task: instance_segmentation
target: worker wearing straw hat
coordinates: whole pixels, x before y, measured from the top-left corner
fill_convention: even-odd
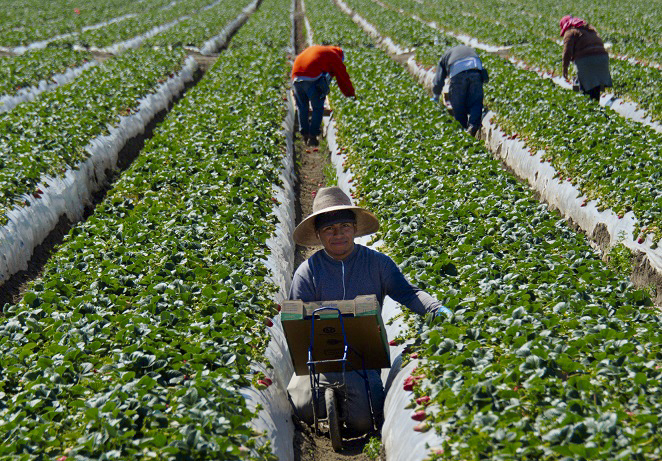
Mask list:
[[[360,295],[375,294],[381,306],[387,295],[416,313],[422,314],[442,312],[450,314],[449,310],[427,293],[409,283],[392,259],[379,252],[353,242],[354,238],[375,233],[380,225],[374,214],[363,208],[352,205],[350,198],[339,187],[327,187],[319,189],[313,203],[313,212],[296,227],[293,237],[295,242],[300,245],[309,246],[322,245],[323,249],[317,252],[299,266],[294,275],[289,298],[301,300],[305,302],[350,299]],[[356,372],[346,373],[347,405],[351,406],[352,420],[344,423],[352,432],[365,433],[370,431],[372,423],[369,404],[363,380]],[[296,414],[304,421],[312,425],[313,420],[311,387],[309,377],[295,375],[287,386]],[[385,394],[378,370],[368,370],[370,388],[377,418],[382,416]],[[319,379],[321,384],[331,383],[341,378],[340,373],[327,373]]]

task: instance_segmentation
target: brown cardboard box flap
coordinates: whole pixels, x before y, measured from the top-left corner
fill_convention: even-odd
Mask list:
[[[344,348],[343,333],[337,310],[323,311],[317,314],[313,324],[312,319],[312,312],[319,307],[331,307],[340,310],[347,340],[350,349],[347,356],[346,369],[377,369],[390,367],[389,349],[377,299],[374,295],[357,297],[353,300],[304,303],[300,301],[287,301],[282,304],[281,318],[291,357],[297,375],[309,374],[308,353],[311,342],[311,332],[314,324],[314,340],[312,344],[312,359],[315,363],[315,371],[319,372],[342,371],[342,363],[332,361],[342,359]]]

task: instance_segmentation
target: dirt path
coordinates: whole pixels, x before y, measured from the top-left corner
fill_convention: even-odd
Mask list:
[[[298,134],[295,138],[295,172],[298,180],[295,185],[296,201],[296,225],[312,212],[312,205],[315,194],[320,187],[327,186],[328,179],[324,169],[330,167],[330,153],[325,139],[320,139],[319,147],[306,146]],[[353,439],[343,439],[343,450],[339,453],[334,452],[327,432],[316,435],[314,429],[295,418],[294,452],[296,461],[343,461],[347,460],[368,461],[372,459],[385,460],[385,456],[382,448],[378,456],[371,458],[363,452],[366,445],[370,440],[370,435]],[[294,17],[295,39],[295,54],[301,52],[307,45],[305,41],[305,29],[300,2],[297,1]],[[307,247],[297,246],[295,256],[295,269],[320,247]]]

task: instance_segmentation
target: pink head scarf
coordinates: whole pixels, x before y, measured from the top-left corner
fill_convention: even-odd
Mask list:
[[[569,28],[577,28],[588,25],[585,20],[579,18],[575,18],[570,15],[562,17],[559,24],[561,29],[560,34],[562,37]]]

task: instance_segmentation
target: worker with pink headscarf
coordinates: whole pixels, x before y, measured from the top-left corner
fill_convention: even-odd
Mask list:
[[[563,38],[563,77],[568,79],[568,69],[570,62],[574,62],[581,91],[592,99],[599,101],[601,93],[605,87],[612,87],[612,81],[609,68],[609,56],[600,37],[594,27],[588,24],[585,20],[567,15],[560,20],[560,34]]]

